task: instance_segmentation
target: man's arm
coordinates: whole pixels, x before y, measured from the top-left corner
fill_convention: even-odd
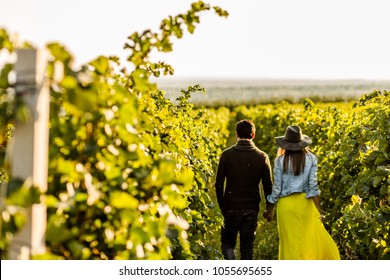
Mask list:
[[[274,213],[274,204],[269,202],[267,198],[272,192],[272,188],[273,184],[272,179],[272,168],[268,156],[266,156],[265,162],[265,166],[262,179],[263,190],[264,192],[264,196],[266,204],[266,209],[263,213],[263,217],[269,222],[272,220]]]
[[[273,186],[272,177],[272,170],[271,165],[269,159],[269,158],[266,154],[265,162],[265,166],[263,171],[262,182],[263,190],[267,208],[268,208],[270,203],[268,202],[267,197],[269,195],[272,193],[272,184]]]
[[[224,186],[226,175],[226,173],[224,161],[224,154],[222,154],[220,158],[218,167],[217,172],[215,184],[216,194],[218,203],[221,210],[222,212],[224,209],[223,201],[224,193]]]

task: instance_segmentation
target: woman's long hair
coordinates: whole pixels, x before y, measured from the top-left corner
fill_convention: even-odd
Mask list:
[[[289,169],[290,165],[295,176],[297,176],[303,173],[305,165],[306,153],[308,152],[308,148],[296,151],[286,150],[280,148],[278,151],[278,156],[284,155],[283,168],[283,173],[287,173]]]

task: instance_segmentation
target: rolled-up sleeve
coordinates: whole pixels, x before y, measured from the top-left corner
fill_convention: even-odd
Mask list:
[[[317,158],[313,155],[309,158],[311,158],[311,164],[310,168],[308,186],[309,184],[309,189],[306,195],[306,198],[315,197],[315,196],[319,196],[321,191],[319,190],[317,180]]]
[[[279,157],[275,159],[274,170],[274,180],[273,187],[271,195],[268,195],[267,198],[268,202],[273,203],[273,204],[277,203],[279,196],[280,196],[281,188],[282,181],[283,169],[281,157]]]

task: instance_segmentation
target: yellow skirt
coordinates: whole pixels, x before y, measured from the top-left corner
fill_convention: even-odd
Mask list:
[[[297,193],[280,199],[277,206],[277,222],[279,238],[279,260],[339,260],[340,256],[338,248],[336,244],[330,235],[326,230],[320,219],[320,214],[314,203],[313,199],[305,199],[305,193]]]

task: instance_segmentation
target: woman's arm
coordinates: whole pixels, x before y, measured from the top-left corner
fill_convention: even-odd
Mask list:
[[[274,180],[272,188],[272,191],[270,195],[266,196],[267,202],[267,207],[269,202],[273,204],[277,203],[278,200],[280,196],[281,191],[282,177],[282,172],[283,174],[282,167],[283,169],[281,157],[279,157],[275,159],[274,166]]]
[[[320,214],[321,213],[322,213],[321,205],[320,204],[320,197],[318,196],[314,196],[313,199],[314,203],[317,208]]]

